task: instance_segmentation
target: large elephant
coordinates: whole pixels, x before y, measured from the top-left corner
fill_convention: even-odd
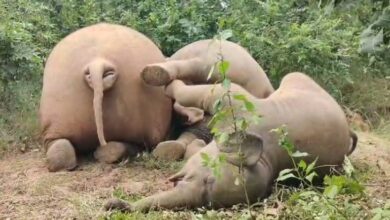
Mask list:
[[[344,113],[335,100],[309,77],[301,73],[290,73],[283,78],[279,89],[266,99],[258,99],[239,86],[232,84],[231,90],[233,94],[242,94],[256,106],[256,112],[262,116],[260,124],[251,124],[247,130],[242,145],[242,161],[238,159],[238,149],[239,140],[243,136],[232,133],[230,141],[223,144],[218,144],[213,141],[191,157],[181,170],[169,179],[177,185],[172,189],[140,200],[132,204],[115,199],[105,204],[108,209],[116,208],[126,211],[146,211],[157,207],[168,208],[183,207],[192,208],[210,205],[214,208],[230,206],[239,203],[246,202],[243,184],[236,185],[235,181],[241,162],[243,167],[242,174],[245,179],[248,194],[250,202],[254,202],[258,199],[266,196],[279,172],[284,169],[293,167],[293,163],[284,149],[279,146],[279,136],[272,130],[285,125],[288,132],[288,137],[294,144],[298,151],[310,153],[304,159],[308,163],[318,157],[316,166],[328,165],[317,173],[322,174],[329,172],[329,165],[341,166],[345,155],[351,154],[357,144],[357,137],[349,129]],[[191,106],[203,109],[210,114],[215,114],[213,104],[225,92],[221,85],[185,85],[182,81],[174,80],[166,89],[166,94],[184,106]],[[210,168],[202,165],[202,153],[209,154],[212,159],[222,153],[226,154],[227,163],[221,166],[221,178],[216,178]],[[238,114],[244,117],[250,116],[248,112],[240,111],[242,103],[233,99],[233,104]],[[231,126],[225,125],[221,129]],[[227,103],[227,98],[222,101]]]
[[[267,98],[274,90],[267,76],[261,67],[244,48],[239,45],[229,41],[221,40],[208,39],[198,41],[185,46],[176,52],[164,62],[149,64],[142,71],[141,76],[146,83],[151,85],[158,86],[165,85],[175,79],[179,79],[184,81],[188,84],[212,84],[221,81],[221,76],[218,72],[218,67],[215,65],[222,59],[230,64],[226,73],[228,78],[233,82],[241,86],[257,98]],[[199,149],[199,142],[196,138],[207,132],[206,126],[208,118],[208,117],[202,122],[190,127],[188,131],[183,134],[187,134],[185,142],[171,141],[161,142],[152,153],[162,159],[178,159],[184,156],[187,148]],[[194,115],[199,117],[192,117],[191,125],[200,120],[204,116],[196,113],[186,113],[189,115]],[[214,72],[209,76],[211,69]],[[177,113],[179,109],[175,109]],[[181,106],[176,103],[175,105]]]
[[[47,61],[44,72],[42,93],[39,113],[43,139],[47,154],[48,167],[51,172],[63,169],[71,170],[77,166],[76,153],[95,151],[95,157],[106,162],[112,162],[125,154],[131,154],[142,148],[154,146],[166,138],[170,128],[172,111],[172,101],[164,95],[163,87],[153,87],[145,84],[140,77],[140,73],[147,64],[163,62],[165,58],[157,46],[150,40],[139,32],[123,26],[102,23],[83,28],[67,36],[55,46]],[[96,149],[100,143],[100,147]]]

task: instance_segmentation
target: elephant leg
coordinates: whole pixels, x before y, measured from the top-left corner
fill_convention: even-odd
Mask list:
[[[212,85],[187,85],[183,82],[179,80],[173,80],[170,84],[166,86],[165,92],[167,96],[176,100],[176,102],[183,106],[190,107],[194,107],[202,109],[208,113],[212,115],[213,105],[217,98],[222,96],[223,92],[222,88]]]
[[[184,155],[184,159],[188,159],[193,155],[206,146],[206,142],[201,139],[195,139],[189,144],[188,144]]]
[[[131,144],[120,142],[116,142],[112,141],[107,143],[108,144],[104,146],[100,146],[95,150],[94,155],[95,159],[96,159],[100,162],[108,163],[112,163],[117,162],[125,158],[130,157],[135,157],[141,150],[139,147]]]
[[[191,58],[193,59],[179,60],[169,60],[163,63],[157,63],[148,65],[142,70],[141,76],[146,83],[150,85],[159,86],[166,85],[173,80],[178,79],[191,82],[197,84],[211,82],[215,82],[220,78],[218,74],[213,74],[209,80],[208,78],[209,72],[215,62],[212,62],[212,60],[204,60],[200,58]]]
[[[191,143],[193,140],[197,138],[193,133],[189,132],[183,132],[179,137],[178,139],[174,140],[166,141],[159,143],[156,147],[152,152],[153,156],[161,160],[169,161],[173,161],[178,160],[183,158],[186,151],[186,149],[187,145]]]
[[[70,141],[66,139],[58,139],[53,141],[52,141],[48,144],[47,153],[46,153],[48,169],[50,172],[54,172],[62,170],[72,170],[76,168],[77,166],[77,162],[76,153],[74,148]]]
[[[217,100],[221,100],[225,106],[228,102],[228,98],[221,99],[227,91],[223,88],[221,84],[209,85],[187,85],[183,82],[179,80],[173,80],[170,84],[166,86],[165,92],[167,96],[174,99],[181,105],[187,107],[194,107],[202,109],[207,113],[211,115],[215,114],[214,105]],[[247,91],[240,86],[235,84],[231,84],[230,91],[232,95],[240,94],[245,96],[249,101],[253,102],[258,99],[252,95]],[[242,106],[242,102],[232,99],[232,104],[235,106]]]
[[[131,204],[117,199],[110,200],[105,206],[105,210],[111,210],[115,209],[127,212],[132,212],[137,211],[142,212],[146,212],[150,210],[154,210],[160,208],[166,209],[181,208],[191,208],[200,207],[206,204],[205,191],[205,186],[198,182],[190,182],[182,185],[179,184],[174,188],[168,191],[162,192],[145,198]]]
[[[204,116],[204,111],[201,109],[193,107],[185,107],[181,105],[177,102],[174,103],[174,107],[175,113],[176,113],[181,116],[184,117],[184,123],[182,124],[188,125],[192,125],[203,120]]]

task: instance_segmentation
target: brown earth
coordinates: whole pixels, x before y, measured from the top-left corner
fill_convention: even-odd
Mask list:
[[[146,165],[148,161],[131,163],[123,165],[107,165],[88,160],[83,161],[76,171],[68,172],[49,173],[46,168],[43,153],[38,151],[31,151],[23,154],[13,154],[3,157],[0,161],[0,219],[96,219],[105,213],[102,209],[104,202],[113,195],[114,191],[137,197],[146,196],[173,186],[165,180],[173,173],[173,169],[154,169]],[[370,133],[358,133],[359,137],[358,147],[351,157],[351,161],[359,171],[363,174],[362,178],[367,188],[367,192],[378,200],[390,200],[390,145],[388,141],[381,139]]]

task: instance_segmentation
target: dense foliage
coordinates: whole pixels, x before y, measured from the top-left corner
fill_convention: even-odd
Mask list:
[[[195,0],[191,1],[181,0],[156,1],[152,0],[114,0],[110,1],[96,0],[0,0],[0,111],[15,109],[28,112],[36,111],[41,85],[41,80],[45,59],[52,48],[60,39],[73,31],[85,26],[99,22],[106,22],[122,24],[136,29],[150,37],[163,51],[168,56],[184,45],[199,39],[211,38],[222,30],[231,30],[233,34],[232,40],[246,47],[255,58],[264,68],[276,87],[283,75],[293,71],[301,71],[313,76],[334,96],[342,103],[371,117],[377,113],[389,113],[390,95],[388,91],[390,68],[389,41],[390,37],[389,28],[390,9],[388,0],[328,0],[318,1],[296,0],[251,0],[247,1],[223,0]],[[378,98],[377,92],[367,93],[366,88],[375,87],[381,89],[378,93],[384,97]]]

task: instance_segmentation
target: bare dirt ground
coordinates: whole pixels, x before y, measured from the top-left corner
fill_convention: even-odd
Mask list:
[[[0,160],[0,219],[96,219],[106,213],[101,209],[105,201],[112,197],[113,193],[119,189],[126,194],[138,197],[146,196],[161,190],[165,190],[173,186],[165,180],[173,173],[173,169],[154,169],[147,166],[143,163],[131,163],[124,165],[105,165],[89,160],[84,161],[76,171],[68,172],[49,173],[46,168],[43,153],[38,151],[33,151],[22,154],[10,154]],[[357,169],[368,174],[364,181],[367,187],[367,193],[379,200],[390,200],[390,143],[370,133],[359,133],[359,144],[351,159]]]

